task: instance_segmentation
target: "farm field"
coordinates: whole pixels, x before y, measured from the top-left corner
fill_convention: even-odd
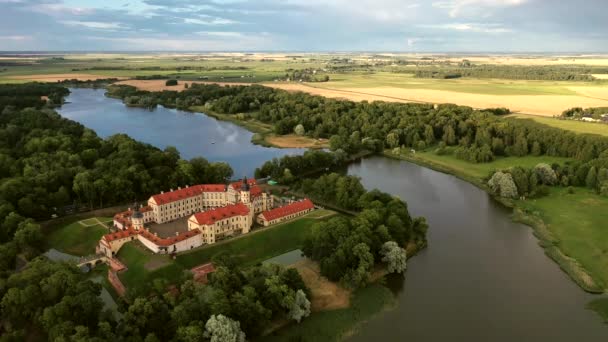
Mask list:
[[[574,120],[563,120],[556,118],[541,117],[537,116],[514,114],[514,115],[507,116],[516,119],[526,119],[533,120],[540,123],[550,126],[583,134],[585,133],[590,134],[596,134],[604,136],[608,136],[608,125],[600,123],[578,121]]]
[[[526,56],[470,56],[391,54],[374,55],[368,54],[322,54],[306,53],[294,55],[278,54],[209,53],[205,54],[80,54],[22,59],[7,56],[3,58],[3,62],[18,62],[27,64],[0,68],[0,83],[22,83],[36,80],[52,82],[66,78],[88,79],[111,78],[123,79],[122,83],[132,85],[144,90],[154,91],[169,90],[183,90],[183,83],[206,82],[225,84],[242,84],[261,83],[267,86],[293,91],[302,91],[317,95],[352,100],[439,103],[452,103],[479,108],[508,107],[512,112],[544,116],[554,116],[569,108],[608,106],[608,74],[602,73],[593,74],[597,81],[544,81],[464,78],[452,79],[430,79],[413,77],[416,65],[392,66],[387,63],[396,60],[405,60],[415,63],[430,63],[455,65],[463,59],[480,64],[522,66],[589,66],[600,68],[608,65],[608,59],[604,56],[556,56],[552,57]],[[289,70],[301,70],[306,69],[327,70],[330,82],[276,82],[284,77]],[[340,58],[350,60],[354,69],[338,73],[325,69]],[[136,77],[164,77],[177,78],[182,81],[178,86],[166,87],[163,80],[124,80]],[[354,70],[363,66],[369,66],[367,71]]]
[[[111,224],[112,218],[104,217],[96,217],[75,222],[52,230],[47,239],[49,248],[54,248],[62,252],[79,256],[85,256],[95,253],[95,247],[103,235],[108,233],[107,225]]]

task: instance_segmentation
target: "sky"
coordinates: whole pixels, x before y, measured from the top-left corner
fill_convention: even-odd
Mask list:
[[[408,52],[550,52],[608,52],[608,0],[331,0],[40,0],[0,0],[0,51],[363,51]]]

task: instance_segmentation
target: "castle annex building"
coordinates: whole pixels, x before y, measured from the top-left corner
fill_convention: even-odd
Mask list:
[[[255,222],[266,226],[302,215],[314,209],[313,203],[307,199],[274,209],[274,198],[259,187],[254,179],[246,179],[228,184],[205,184],[190,186],[154,195],[149,198],[147,205],[116,214],[113,221],[117,232],[104,235],[97,246],[97,253],[113,257],[126,242],[137,240],[155,253],[176,253],[198,247],[204,244],[211,244],[225,238],[248,233]],[[167,223],[186,218],[187,232],[176,232],[175,236],[162,238],[149,230],[150,225]]]

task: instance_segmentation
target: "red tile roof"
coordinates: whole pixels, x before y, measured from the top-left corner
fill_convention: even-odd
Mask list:
[[[130,229],[126,229],[128,230],[125,230],[113,233],[107,234],[103,236],[103,239],[109,242],[119,239],[121,239],[136,235],[138,234],[136,230]]]
[[[262,190],[259,186],[255,185],[250,188],[250,194],[251,198],[254,198],[261,195],[262,194]]]
[[[242,178],[241,180],[239,180],[230,184],[235,190],[240,191],[243,182]],[[249,178],[251,179],[247,179],[247,185],[248,183],[251,187],[252,186],[257,184],[255,179],[253,178]]]
[[[160,205],[169,203],[187,198],[193,197],[199,195],[204,192],[224,192],[226,187],[224,184],[202,184],[200,185],[196,185],[164,193],[153,195],[152,197],[157,204]]]
[[[314,208],[314,204],[311,200],[306,198],[300,201],[295,202],[285,206],[262,212],[263,218],[270,221],[301,212],[302,211]]]
[[[214,223],[219,220],[236,216],[243,216],[249,214],[249,210],[247,206],[242,203],[237,204],[229,205],[194,214],[193,217],[195,222],[200,225],[203,224],[210,225]]]
[[[187,239],[202,233],[199,229],[194,229],[186,232],[181,233],[177,236],[165,238],[161,238],[148,231],[144,230],[140,230],[139,233],[141,236],[151,241],[158,246],[170,246],[176,243]]]

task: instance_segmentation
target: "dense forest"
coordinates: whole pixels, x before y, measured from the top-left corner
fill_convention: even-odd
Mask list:
[[[292,191],[304,194],[319,203],[330,203],[338,207],[357,213],[354,217],[341,217],[317,224],[313,229],[313,234],[305,243],[303,250],[306,256],[319,262],[322,274],[334,281],[339,281],[347,287],[354,288],[364,286],[369,279],[373,266],[383,260],[383,245],[393,242],[406,258],[402,247],[410,244],[418,249],[426,247],[426,232],[428,227],[424,218],[411,218],[406,203],[395,197],[377,190],[366,191],[357,177],[331,173],[313,177],[305,177],[343,164],[345,156],[321,151],[308,151],[301,156],[286,156],[269,161],[256,170],[256,176],[273,178],[290,187]]]
[[[154,93],[137,90],[128,86],[110,86],[110,95],[121,98],[129,105],[151,107],[159,104],[182,109],[203,105],[211,111],[229,114],[243,113],[242,118],[272,124],[276,134],[291,134],[299,124],[304,128],[303,134],[315,138],[329,138],[331,150],[352,154],[362,150],[379,151],[385,149],[404,148],[423,149],[437,145],[444,153],[455,153],[457,157],[473,162],[487,162],[501,156],[547,155],[573,158],[582,161],[588,161],[597,158],[600,152],[608,148],[608,138],[594,135],[578,134],[540,124],[530,120],[505,120],[496,115],[505,113],[503,109],[475,110],[469,107],[446,104],[442,105],[376,102],[354,102],[320,97],[299,92],[293,93],[261,86],[240,86],[224,87],[216,85],[194,85],[182,92],[167,91]]]
[[[608,72],[607,68],[580,66],[526,66],[504,65],[475,65],[462,63],[457,67],[447,66],[437,67],[433,66],[427,67],[417,68],[414,75],[419,78],[434,78],[445,79],[465,77],[480,78],[512,79],[515,80],[544,80],[567,81],[592,81],[596,79],[590,74]]]

